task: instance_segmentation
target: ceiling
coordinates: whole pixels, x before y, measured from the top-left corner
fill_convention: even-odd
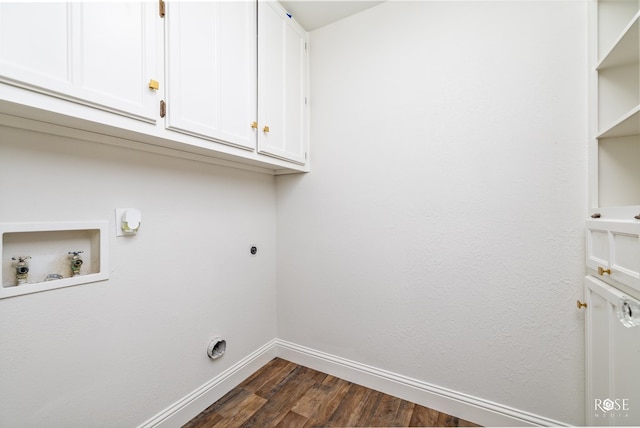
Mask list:
[[[347,17],[374,6],[383,2],[381,1],[350,0],[348,1],[338,0],[292,0],[286,1],[280,0],[281,4],[306,31],[311,31]]]

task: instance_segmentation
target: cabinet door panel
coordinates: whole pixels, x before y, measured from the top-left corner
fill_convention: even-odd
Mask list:
[[[74,14],[75,28],[80,36],[74,38],[77,55],[74,57],[77,73],[74,79],[78,88],[83,92],[77,94],[96,103],[152,120],[156,117],[155,92],[147,87],[150,79],[158,80],[155,53],[155,5],[150,3],[120,2],[98,3],[88,2],[74,4]]]
[[[623,231],[611,230],[611,236],[612,254],[611,261],[612,277],[618,281],[628,285],[639,291],[640,291],[640,235],[637,230],[640,229],[640,223],[635,228],[630,227]]]
[[[291,26],[287,25],[285,33],[286,54],[285,63],[286,86],[285,95],[286,99],[284,104],[285,112],[284,116],[285,120],[284,128],[285,136],[281,149],[287,154],[300,157],[304,154],[305,128],[305,119],[304,115],[305,103],[305,41],[297,31]]]
[[[222,14],[223,18],[220,23],[220,39],[219,56],[221,65],[219,69],[220,81],[220,115],[221,129],[232,139],[254,150],[256,146],[256,132],[250,125],[257,120],[257,22],[257,5],[253,2],[222,2]]]
[[[250,149],[255,149],[255,132],[250,125],[257,119],[256,104],[256,5],[251,2],[176,2],[169,5],[166,23],[168,88],[167,99],[167,128],[173,130]]]
[[[609,241],[608,230],[599,228],[598,223],[587,222],[587,266],[597,272],[598,267],[607,267],[609,264]]]
[[[609,332],[610,315],[611,308],[609,302],[599,294],[593,293],[588,286],[584,292],[587,303],[586,332],[586,360],[587,420],[608,422],[606,418],[602,418],[600,413],[595,413],[594,398],[610,397],[610,372],[611,366],[609,348],[610,337]],[[589,426],[593,422],[588,422]]]
[[[265,2],[259,4],[259,109],[260,131],[267,125],[269,132],[260,132],[258,139],[258,148],[261,153],[302,164],[306,163],[306,106],[305,101],[306,67],[306,42],[304,32],[273,2]]]
[[[0,80],[42,88],[49,88],[55,91],[68,91],[71,84],[71,5],[63,3],[42,3],[36,7],[29,3],[0,3]]]
[[[609,232],[589,227],[587,230],[588,252],[588,256],[597,270],[597,264],[605,265],[609,265]]]
[[[270,131],[261,133],[258,139],[258,147],[261,152],[267,152],[269,146],[276,146],[276,142],[284,139],[285,88],[286,76],[283,67],[286,52],[283,44],[285,25],[283,18],[269,3],[259,3],[259,83],[258,87],[259,93],[259,120],[261,131],[266,125]]]

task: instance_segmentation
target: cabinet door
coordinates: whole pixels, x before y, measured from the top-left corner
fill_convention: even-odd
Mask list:
[[[256,131],[251,124],[257,120],[256,81],[256,3],[250,1],[216,2],[169,2],[166,16],[167,91],[167,112],[166,125],[168,129],[230,144],[255,151],[256,141]]]
[[[259,123],[258,149],[260,153],[280,158],[302,164],[306,164],[307,136],[306,80],[307,60],[307,48],[306,33],[285,12],[276,2],[260,2],[258,27],[259,37],[259,81],[258,85]]]
[[[626,327],[620,320],[618,310],[624,296],[636,305],[640,305],[638,301],[630,298],[614,288],[588,275],[585,280],[585,297],[587,302],[586,315],[586,383],[587,398],[586,407],[586,425],[640,426],[640,390],[638,386],[637,365],[640,360],[640,327]]]
[[[149,79],[157,79],[157,6],[151,3],[138,2],[82,3],[0,3],[0,81],[49,95],[154,123],[156,114],[156,93],[148,87]]]

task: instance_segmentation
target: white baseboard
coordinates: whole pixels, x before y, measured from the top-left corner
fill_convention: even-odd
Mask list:
[[[142,424],[137,428],[179,428],[274,358],[278,357],[346,380],[391,395],[488,427],[509,426],[570,426],[564,423],[472,396],[353,361],[275,338],[230,368]]]
[[[278,339],[276,339],[276,355],[281,358],[343,379],[394,396],[485,426],[569,426],[564,423],[486,400],[458,392],[339,357]]]
[[[276,340],[274,339],[261,347],[248,356],[175,403],[140,425],[138,428],[180,428],[186,423],[239,384],[270,361],[277,356],[275,352],[275,346]]]

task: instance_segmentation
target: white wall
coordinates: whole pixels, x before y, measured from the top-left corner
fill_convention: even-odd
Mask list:
[[[195,390],[275,337],[276,328],[275,307],[275,183],[269,176],[102,145],[0,127],[0,222],[38,222],[106,220],[110,221],[109,246],[111,278],[107,281],[0,300],[0,426],[23,427],[135,427]],[[114,208],[139,207],[144,218],[137,237],[115,238]],[[205,355],[209,340],[218,335],[227,340],[227,353],[213,362]],[[259,249],[257,257],[251,257],[249,250],[254,243]]]
[[[278,338],[307,347],[568,424],[583,424],[584,403],[583,314],[576,310],[575,300],[582,297],[583,255],[583,221],[586,210],[586,1],[406,2],[392,1],[311,33],[312,174],[277,177],[278,231]]]

